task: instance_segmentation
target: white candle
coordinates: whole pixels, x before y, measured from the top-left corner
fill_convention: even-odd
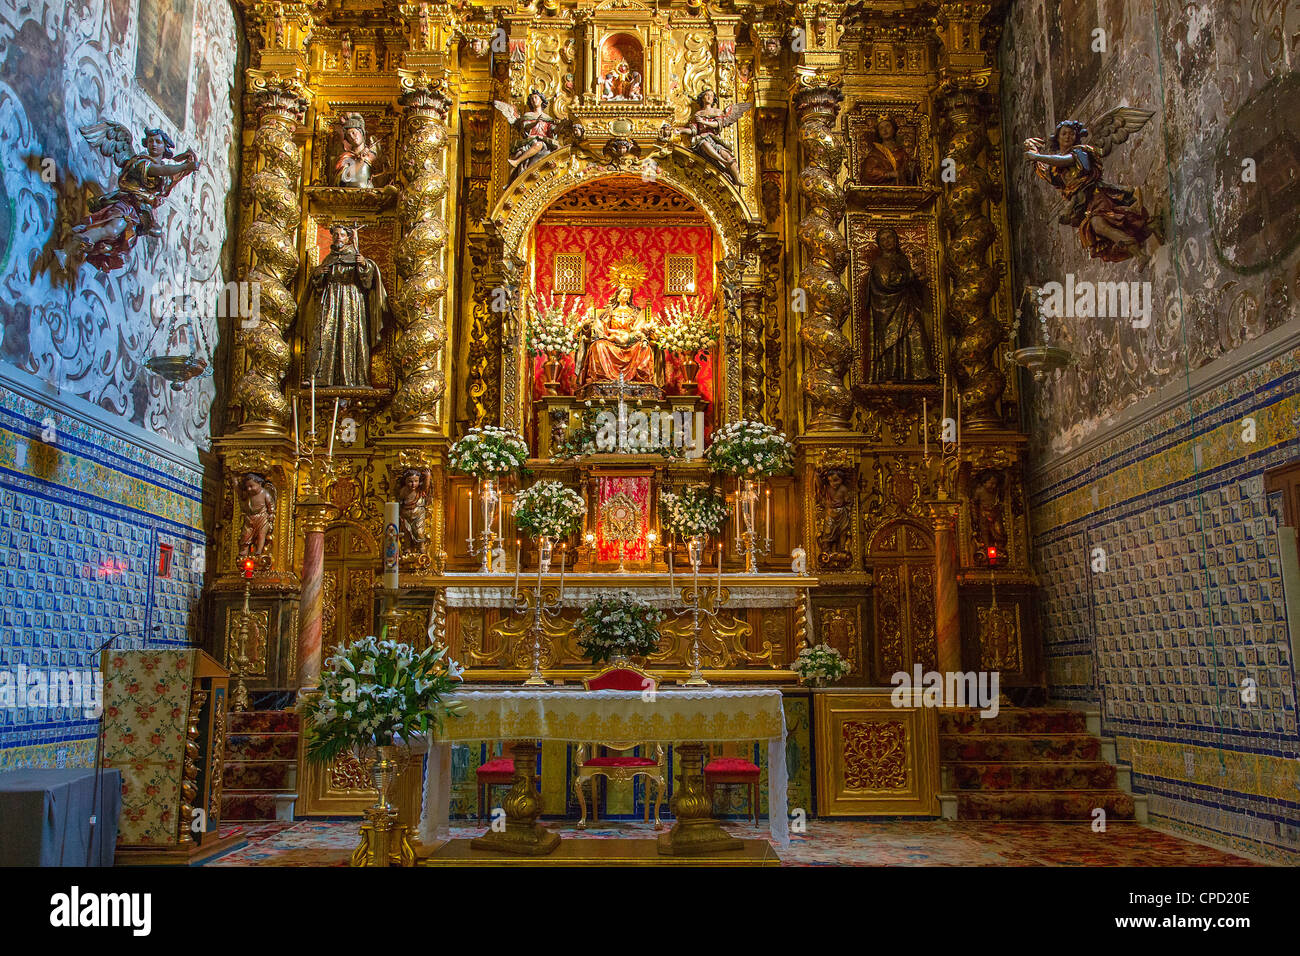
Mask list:
[[[719,542],[718,550],[717,573],[717,589],[718,599],[720,602],[723,554],[723,546],[722,542]]]
[[[927,401],[923,396],[923,418],[922,429],[924,453],[924,457],[928,458],[928,416]]]
[[[328,458],[332,460],[333,449],[335,433],[337,426],[338,415],[340,403],[340,399],[336,397],[334,407],[333,417],[329,442],[328,451]]]
[[[521,539],[516,539],[516,571],[514,585],[514,590],[517,595],[519,588],[519,584],[521,564]]]
[[[948,402],[948,396],[947,379],[945,374],[942,384],[943,401],[941,423],[941,433],[948,416],[947,414]]]
[[[672,541],[670,538],[668,553],[668,563],[670,575],[670,595],[674,588],[674,571],[673,550]]]
[[[956,410],[956,451],[960,454],[961,442],[961,409],[962,405],[959,393],[955,398]]]
[[[316,380],[314,374],[311,379],[311,423],[312,445],[313,451],[316,446]]]
[[[293,398],[293,418],[295,445],[295,459],[300,458],[300,444],[299,431],[298,408],[298,396],[295,394]]]
[[[766,515],[765,524],[766,522],[765,537],[767,540],[771,540],[771,505],[770,488],[765,490],[766,511]]]
[[[559,588],[561,601],[564,593],[564,587],[567,551],[567,543],[561,544],[561,558],[560,579]]]
[[[472,489],[467,489],[467,504],[469,515],[469,539],[472,544],[474,533],[474,524],[473,520],[474,514],[474,505]]]

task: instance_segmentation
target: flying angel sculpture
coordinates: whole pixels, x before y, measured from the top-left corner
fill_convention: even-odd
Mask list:
[[[1162,241],[1160,222],[1143,206],[1139,190],[1103,181],[1102,161],[1115,147],[1143,128],[1154,113],[1140,108],[1123,106],[1108,110],[1088,127],[1074,119],[1060,122],[1050,139],[1030,138],[1023,143],[1026,160],[1034,164],[1036,174],[1060,193],[1068,205],[1059,222],[1076,227],[1080,243],[1092,257],[1117,263],[1136,257],[1143,266],[1150,260],[1144,245],[1153,235],[1158,243]]]
[[[706,88],[697,95],[696,108],[686,126],[679,127],[677,131],[689,135],[691,149],[722,168],[736,185],[740,186],[740,172],[736,157],[720,135],[722,130],[738,121],[754,105],[750,103],[736,103],[724,110],[716,105],[716,95],[712,89]]]
[[[80,127],[80,132],[90,145],[119,168],[116,189],[90,201],[90,214],[71,230],[87,248],[86,259],[103,272],[121,269],[140,234],[160,236],[162,232],[154,213],[179,181],[199,168],[199,161],[190,150],[173,157],[175,144],[162,129],[145,129],[142,141],[144,152],[134,151],[129,128],[115,122],[107,121]]]
[[[521,115],[513,104],[494,99],[494,106],[506,119],[508,123],[520,133],[522,140],[512,151],[508,161],[513,171],[512,179],[529,166],[561,147],[556,135],[562,123],[547,112],[548,100],[540,91],[532,90],[526,100],[526,110]]]

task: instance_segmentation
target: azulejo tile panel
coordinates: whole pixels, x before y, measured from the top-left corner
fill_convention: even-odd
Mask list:
[[[204,575],[203,492],[202,473],[81,422],[66,419],[10,391],[0,389],[0,669],[16,679],[22,669],[96,669],[96,650],[113,636],[117,648],[187,647],[194,643],[193,627]],[[0,707],[0,767],[90,764],[97,716],[81,703],[23,696]],[[168,577],[159,576],[159,545],[174,548]]]
[[[1297,691],[1283,587],[1278,531],[1280,511],[1264,492],[1264,471],[1300,455],[1300,353],[1291,353],[1197,396],[1192,403],[1124,432],[1086,454],[1040,474],[1032,501],[1048,667],[1054,699],[1099,704],[1105,733],[1121,739],[1121,758],[1133,763],[1135,789],[1152,795],[1151,813],[1198,828],[1221,843],[1256,842],[1256,852],[1300,852],[1300,793],[1286,768],[1300,756],[1296,709]],[[1254,418],[1258,441],[1243,442],[1243,419]],[[1242,692],[1253,681],[1254,699]]]

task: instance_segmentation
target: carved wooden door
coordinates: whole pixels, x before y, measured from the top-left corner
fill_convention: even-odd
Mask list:
[[[327,529],[325,537],[323,589],[322,643],[323,658],[330,656],[339,645],[374,633],[374,585],[378,554],[373,538],[364,529],[348,524],[341,524]]]
[[[872,658],[877,682],[888,683],[893,672],[904,671],[910,675],[914,664],[920,663],[923,670],[933,670],[936,665],[934,555],[932,535],[921,526],[900,522],[881,529],[872,541],[869,559],[874,570],[874,635]]]

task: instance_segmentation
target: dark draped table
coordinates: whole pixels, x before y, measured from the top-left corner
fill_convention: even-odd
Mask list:
[[[117,769],[103,770],[98,805],[94,808],[95,770],[84,769],[25,769],[0,773],[0,866],[87,866],[91,815],[97,818],[89,866],[113,866],[121,799],[121,775]]]

